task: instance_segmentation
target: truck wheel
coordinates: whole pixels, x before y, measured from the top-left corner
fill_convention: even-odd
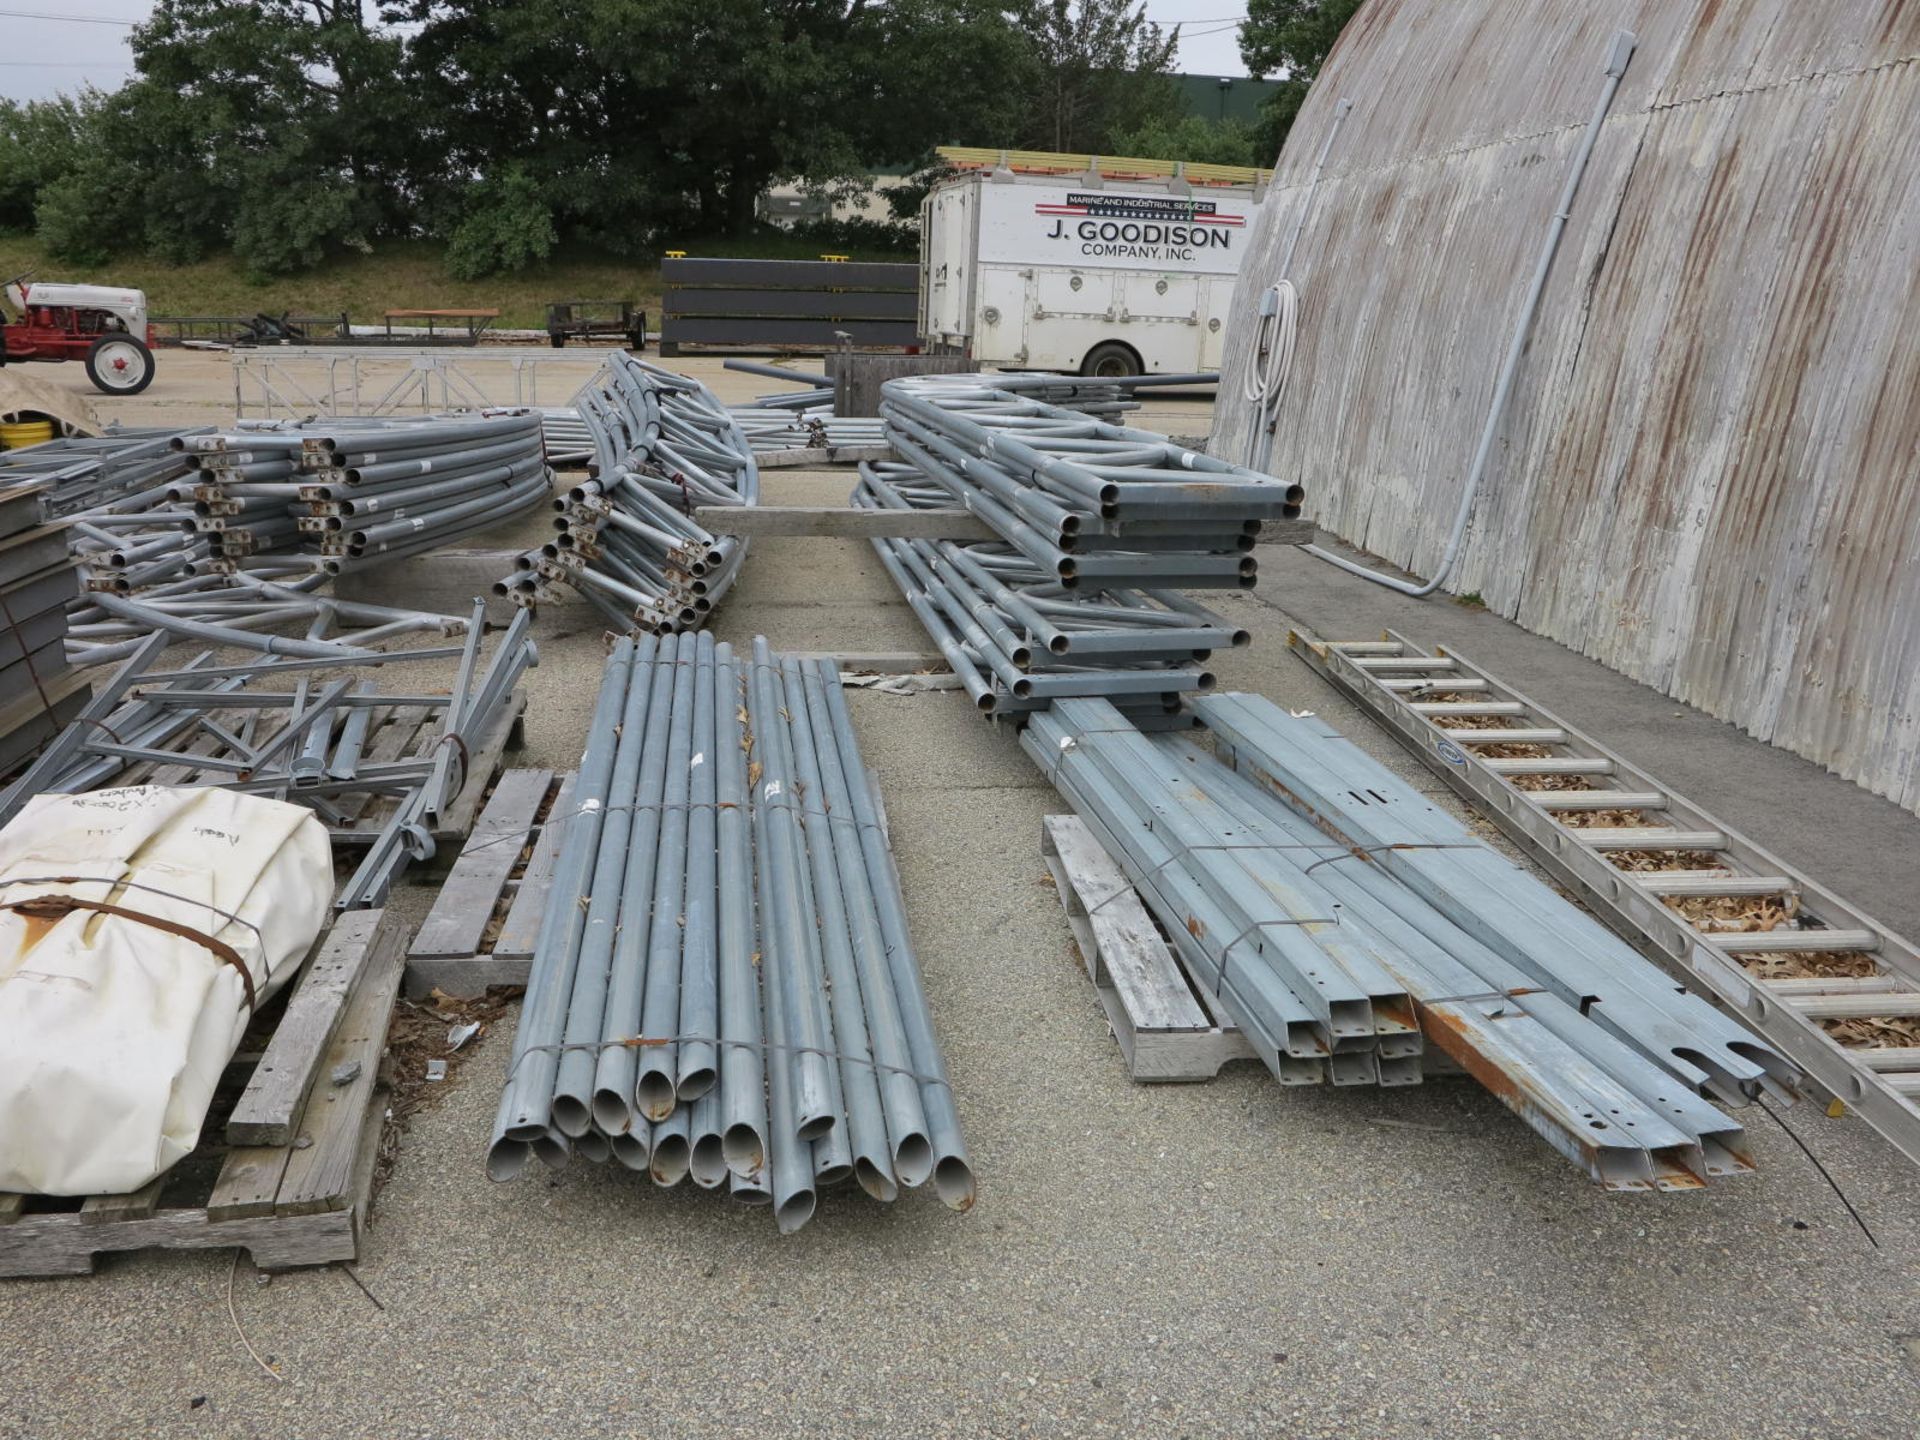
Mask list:
[[[130,396],[142,392],[153,380],[156,365],[151,352],[142,341],[130,335],[116,333],[102,336],[94,341],[84,363],[87,376],[97,389],[109,395]]]
[[[1083,362],[1080,373],[1085,376],[1114,378],[1142,374],[1140,357],[1131,347],[1119,342],[1104,342],[1091,348]]]

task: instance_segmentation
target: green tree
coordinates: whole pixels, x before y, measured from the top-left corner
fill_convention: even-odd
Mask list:
[[[1275,73],[1282,77],[1279,87],[1265,102],[1256,141],[1266,164],[1276,157],[1312,83],[1347,22],[1360,7],[1364,0],[1248,0],[1248,18],[1240,30],[1239,41],[1243,61],[1256,79]]]
[[[87,91],[77,98],[70,97],[20,104],[0,99],[0,230],[32,228],[35,210],[43,190],[81,165],[87,146],[87,132],[101,99],[97,92]]]
[[[402,38],[369,22],[359,0],[161,0],[149,21],[132,32],[136,78],[98,104],[81,161],[40,191],[37,212],[41,237],[56,254],[97,261],[116,248],[136,247],[170,260],[187,261],[226,245],[257,275],[270,275],[313,265],[326,255],[405,231],[414,115],[401,84]]]
[[[1173,120],[1156,119],[1132,131],[1125,131],[1113,138],[1113,154],[1224,165],[1255,166],[1261,163],[1252,128],[1234,119],[1212,120],[1196,115],[1185,115]]]
[[[1116,135],[1177,116],[1178,102],[1169,78],[1179,35],[1147,20],[1140,0],[1030,0],[1022,18],[1040,77],[1025,128],[1027,146],[1057,152],[1120,153],[1113,144]]]
[[[437,217],[466,210],[464,191],[502,164],[518,164],[533,178],[558,236],[636,252],[673,233],[741,234],[753,228],[757,197],[775,180],[800,179],[826,186],[863,177],[875,166],[909,162],[936,144],[981,131],[999,140],[1014,128],[1026,47],[1007,0],[829,0],[776,5],[740,0],[412,0],[406,17],[421,28],[411,47],[412,82],[447,157],[444,182],[428,187],[429,210]]]

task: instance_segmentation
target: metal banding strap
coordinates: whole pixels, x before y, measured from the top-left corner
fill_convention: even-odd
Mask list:
[[[19,901],[0,903],[0,910],[16,912],[26,917],[57,920],[77,911],[89,911],[129,920],[181,937],[201,946],[235,969],[242,981],[245,1001],[250,1013],[258,1009],[255,983],[241,955],[233,947],[213,936],[187,925],[128,908],[69,895],[45,895]]]

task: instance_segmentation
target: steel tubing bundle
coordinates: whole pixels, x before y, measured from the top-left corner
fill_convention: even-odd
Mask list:
[[[593,441],[577,410],[570,407],[545,407],[540,410],[542,438],[548,465],[555,468],[574,468],[586,465],[594,454]]]
[[[1541,986],[1583,1009],[1602,1026],[1690,1088],[1737,1106],[1765,1092],[1789,1100],[1798,1069],[1701,997],[1676,989],[1664,974],[1604,927],[1542,886],[1515,885],[1513,865],[1372,760],[1321,727],[1251,697],[1234,694],[1202,708],[1202,721],[1220,737],[1238,768],[1299,798],[1334,838],[1377,854],[1380,867]]]
[[[684,1180],[771,1208],[783,1233],[811,1219],[820,1189],[850,1180],[882,1202],[926,1181],[956,1210],[972,1205],[973,1178],[915,960],[885,831],[832,664],[774,655],[760,639],[746,658],[704,632],[616,639],[573,793],[486,1166],[493,1179],[511,1179],[533,1156],[554,1167],[573,1156],[621,1164],[666,1187]]]
[[[980,710],[994,716],[1037,710],[1064,696],[1104,696],[1143,719],[1176,713],[1180,694],[1208,690],[1215,679],[1203,666],[1214,649],[1246,645],[1248,633],[1171,589],[1070,588],[1005,543],[881,538],[871,542],[884,565]],[[951,503],[945,492],[910,465],[863,463],[852,499],[855,508],[939,508]]]
[[[594,446],[593,476],[555,501],[555,540],[520,557],[516,571],[496,584],[496,592],[530,608],[565,586],[601,610],[620,632],[670,634],[697,627],[736,579],[747,549],[745,538],[708,531],[692,519],[694,508],[757,505],[760,481],[751,443],[725,407],[701,383],[616,351],[574,402]]]
[[[350,420],[244,428],[227,434],[204,430],[141,432],[122,442],[131,459],[96,441],[86,463],[113,473],[112,484],[89,482],[89,497],[109,496],[70,514],[70,545],[82,564],[86,591],[72,608],[68,655],[79,666],[118,662],[155,628],[219,643],[256,644],[235,634],[313,626],[361,630],[327,643],[352,646],[411,629],[442,628],[462,622],[369,606],[344,607],[309,593],[343,569],[395,559],[451,541],[537,503],[549,493],[534,414],[517,411],[399,421]]]
[[[988,524],[1008,543],[1067,586],[1190,588],[1251,588],[1258,575],[1252,549],[1262,520],[1297,517],[1301,488],[1181,447],[1153,432],[1122,427],[1026,395],[993,377],[950,375],[898,378],[883,386],[882,414],[889,443],[906,460]]]
[[[1784,1076],[1783,1061],[1609,935],[1610,958],[1568,947],[1566,937],[1597,926],[1458,827],[1429,820],[1437,811],[1344,739],[1253,696],[1223,695],[1195,704],[1221,746],[1219,757],[1183,736],[1144,736],[1104,701],[1067,701],[1030,723],[1022,743],[1127,872],[1196,977],[1217,996],[1282,1083],[1369,1078],[1357,1058],[1361,998],[1372,1004],[1381,1084],[1389,1083],[1383,1013],[1403,1038],[1442,1050],[1597,1183],[1614,1190],[1687,1189],[1754,1168],[1741,1128],[1700,1096],[1738,1101]],[[1447,877],[1436,884],[1409,884],[1414,868],[1434,865]],[[1461,879],[1461,867],[1487,869],[1487,891]],[[1418,1079],[1418,1056],[1400,1061],[1395,1081]],[[1419,814],[1425,823],[1405,829],[1390,817]]]

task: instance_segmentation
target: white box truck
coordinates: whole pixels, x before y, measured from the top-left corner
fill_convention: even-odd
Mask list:
[[[1235,278],[1267,171],[1031,154],[1012,160],[1002,152],[942,150],[949,163],[968,163],[959,157],[993,157],[938,184],[922,205],[920,334],[929,351],[962,353],[984,367],[1103,375],[1206,372],[1218,369]]]

